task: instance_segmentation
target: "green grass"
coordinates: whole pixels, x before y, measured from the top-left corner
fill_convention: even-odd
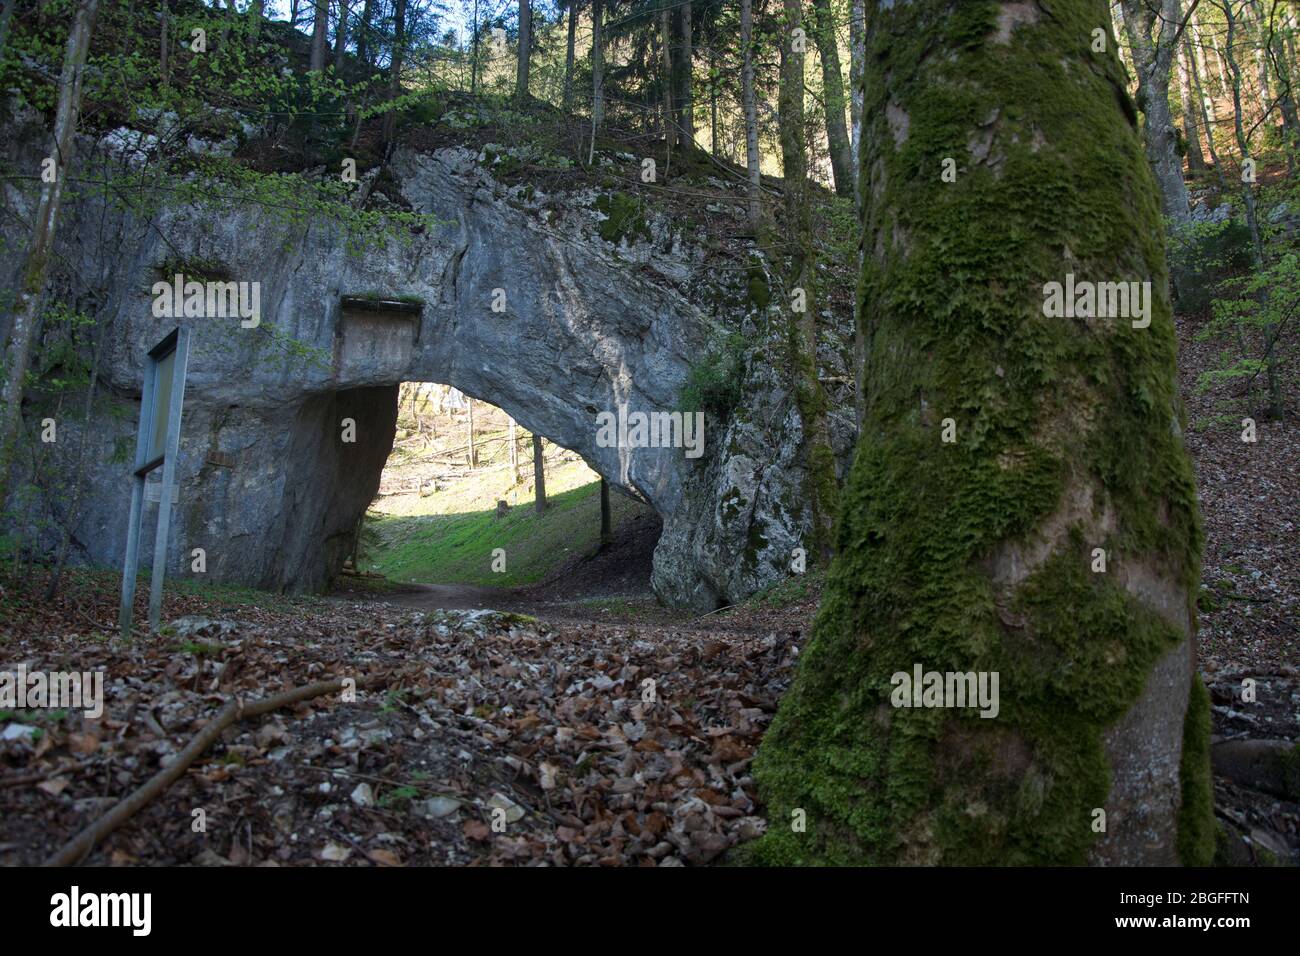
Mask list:
[[[379,537],[366,563],[366,570],[378,571],[394,582],[515,586],[536,583],[572,557],[595,550],[599,537],[599,482],[592,483],[549,497],[546,513],[536,516],[531,501],[518,503],[502,518],[497,518],[495,509],[438,515],[383,516],[372,524]],[[611,495],[614,525],[642,506],[619,495]],[[493,549],[505,549],[505,572],[492,571]]]

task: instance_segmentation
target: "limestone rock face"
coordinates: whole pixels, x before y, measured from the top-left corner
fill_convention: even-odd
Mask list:
[[[58,247],[65,260],[97,275],[107,344],[99,375],[114,408],[92,423],[84,460],[91,470],[77,532],[78,560],[119,565],[126,540],[129,450],[133,447],[146,351],[178,323],[192,328],[169,572],[187,575],[194,547],[206,552],[207,579],[281,590],[316,590],[338,570],[357,520],[374,494],[394,436],[397,385],[406,380],[443,382],[506,410],[526,428],[577,452],[615,487],[648,503],[664,518],[664,534],[655,556],[654,587],[666,602],[707,608],[737,600],[783,577],[806,525],[797,423],[782,372],[751,360],[745,406],[727,423],[706,418],[704,454],[692,459],[680,448],[600,447],[596,417],[599,412],[676,410],[691,369],[718,334],[725,316],[701,311],[702,259],[671,225],[655,219],[631,247],[602,240],[592,195],[545,196],[496,183],[471,151],[449,147],[430,153],[400,150],[390,172],[408,205],[439,220],[410,240],[354,253],[337,221],[285,222],[248,203],[222,210],[163,202],[152,224],[110,209],[85,196],[65,202]],[[202,263],[229,281],[259,283],[259,324],[245,329],[238,318],[154,317],[152,287],[179,263]],[[12,165],[39,165],[40,136],[15,131],[6,148]],[[422,302],[413,309],[357,308],[354,296]],[[78,423],[69,420],[54,457],[78,446]],[[155,512],[146,506],[142,562],[149,562]],[[70,275],[54,275],[55,296],[80,289]],[[11,248],[23,248],[22,233],[6,224],[3,238]],[[9,258],[0,279],[13,283],[21,257]],[[32,200],[9,186],[11,204],[26,209]],[[851,425],[839,445],[852,449]]]

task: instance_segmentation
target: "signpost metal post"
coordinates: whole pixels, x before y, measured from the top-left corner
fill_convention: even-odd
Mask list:
[[[140,535],[146,483],[149,474],[161,465],[163,470],[154,550],[148,622],[153,632],[159,627],[170,518],[179,442],[182,406],[188,356],[189,329],[176,328],[148,353],[135,457],[133,461],[132,492],[123,576],[119,625],[123,638],[130,635],[139,558]]]

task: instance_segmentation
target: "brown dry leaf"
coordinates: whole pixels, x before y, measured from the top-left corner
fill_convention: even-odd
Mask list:
[[[70,782],[66,777],[56,777],[45,781],[36,785],[36,789],[40,790],[52,796],[57,796],[65,790]]]
[[[74,754],[85,755],[96,752],[100,745],[100,741],[97,737],[90,734],[78,733],[69,734],[68,741],[69,748]]]

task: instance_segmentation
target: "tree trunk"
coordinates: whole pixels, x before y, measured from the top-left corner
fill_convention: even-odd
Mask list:
[[[531,37],[532,23],[531,4],[530,0],[519,0],[519,16],[518,59],[516,83],[516,98],[522,102],[526,101],[529,96],[530,69],[532,41]]]
[[[865,54],[865,0],[851,0],[850,21],[850,73],[851,151],[852,167],[855,189],[860,176],[862,113],[864,92],[862,88]]]
[[[1231,4],[1224,4],[1226,27],[1225,51],[1232,78],[1235,136],[1243,159],[1251,157],[1250,145],[1244,130],[1241,97],[1242,85],[1240,68],[1235,56],[1234,41],[1237,25]],[[1270,396],[1269,416],[1280,420],[1283,415],[1282,393],[1274,349],[1275,325],[1267,324],[1263,331],[1268,345],[1265,356],[1265,370]],[[1263,268],[1265,256],[1253,185],[1243,181],[1241,187],[1247,225],[1252,239],[1254,268],[1258,272]],[[1264,300],[1270,292],[1265,288],[1259,294]]]
[[[709,92],[710,102],[710,131],[711,153],[716,157],[721,156],[719,143],[718,120],[718,94],[719,74],[716,63],[716,55],[714,44],[710,42],[708,49],[710,76]]]
[[[481,25],[479,19],[479,0],[474,0],[473,11],[474,19],[472,29],[470,75],[470,91],[472,96],[476,95],[478,70],[480,62],[479,58]]]
[[[1180,51],[1177,58],[1180,100],[1183,113],[1184,128],[1189,171],[1192,175],[1205,172],[1206,166],[1200,143],[1200,138],[1195,117],[1197,112],[1189,79],[1189,68],[1186,58]]]
[[[1220,190],[1226,189],[1226,184],[1222,164],[1218,155],[1214,134],[1217,118],[1213,101],[1202,85],[1201,71],[1197,69],[1197,61],[1193,55],[1189,39],[1184,35],[1184,52],[1190,65],[1190,75],[1192,87],[1200,107],[1200,115],[1202,126],[1205,131],[1205,144],[1214,168]]]
[[[1256,2],[1255,9],[1266,46],[1266,50],[1275,64],[1278,94],[1277,102],[1283,121],[1286,157],[1289,172],[1294,172],[1297,151],[1300,147],[1300,115],[1298,115],[1294,91],[1291,85],[1291,71],[1282,37],[1275,24],[1268,24]]]
[[[406,32],[405,19],[408,0],[394,0],[394,36],[392,57],[390,67],[390,99],[397,99],[401,94],[401,72],[406,43]],[[397,111],[393,108],[385,116],[383,138],[385,145],[391,144],[396,134]]]
[[[13,11],[15,6],[15,0],[4,0],[2,9],[0,7],[0,56],[3,56]]]
[[[741,0],[741,43],[743,54],[742,77],[742,100],[745,119],[746,145],[746,161],[748,180],[748,218],[751,226],[757,229],[762,219],[762,208],[760,194],[761,183],[754,67],[752,0]]]
[[[15,304],[13,321],[4,351],[3,416],[0,420],[0,508],[5,504],[21,422],[21,406],[37,328],[45,301],[46,277],[57,226],[65,179],[72,159],[81,104],[83,75],[98,8],[98,0],[83,0],[77,8],[65,51],[52,139],[53,182],[43,181],[33,220],[32,234]]]
[[[821,62],[826,116],[826,128],[835,192],[842,196],[851,196],[853,192],[852,150],[845,118],[846,102],[838,49],[838,40],[829,0],[812,0],[814,17],[813,30]]]
[[[589,165],[594,159],[595,144],[599,129],[604,121],[604,93],[603,72],[604,68],[603,9],[603,0],[592,0],[592,15],[593,27],[591,57],[591,67],[593,86],[592,111],[592,138],[588,160]]]
[[[358,26],[356,38],[357,60],[365,66],[369,66],[368,53],[368,40],[371,28],[372,4],[373,0],[364,0],[361,17]]]
[[[515,419],[510,418],[508,429],[508,439],[510,446],[509,460],[511,471],[511,485],[519,484],[519,469],[517,431]]]
[[[264,6],[264,0],[253,0],[250,4],[248,13],[249,19],[249,43],[250,47],[255,47],[259,39]]]
[[[327,45],[328,11],[329,5],[328,0],[314,0],[315,5],[314,9],[313,32],[310,53],[309,70],[314,73],[323,71],[325,64]]]
[[[1273,100],[1269,75],[1267,37],[1268,29],[1258,0],[1248,0],[1247,5],[1250,9],[1255,22],[1256,38],[1254,53],[1258,78],[1261,113],[1268,110]]]
[[[467,416],[467,459],[468,467],[472,470],[476,467],[475,444],[474,401],[472,397],[466,396]]]
[[[612,517],[608,482],[602,477],[600,481],[600,512],[601,516],[600,539],[601,548],[607,547],[613,540],[612,527]]]
[[[162,0],[161,6],[160,27],[160,75],[162,86],[167,86],[169,82],[170,56],[170,38],[169,34],[170,22],[169,0]]]
[[[540,435],[533,434],[532,439],[534,466],[535,500],[535,512],[539,515],[543,514],[546,508],[545,476],[543,446],[543,440]]]
[[[1116,56],[1096,57],[1080,39],[1106,15],[1102,0],[1056,0],[1051,4],[976,4],[955,24],[951,0],[872,1],[868,33],[864,147],[863,322],[868,349],[866,415],[840,518],[839,547],[796,675],[761,743],[753,771],[769,813],[766,834],[741,852],[750,862],[785,864],[1207,864],[1214,848],[1208,697],[1194,670],[1194,610],[1201,538],[1193,473],[1183,445],[1159,205],[1151,171],[1117,91],[1124,83]],[[1067,272],[1095,281],[1150,280],[1150,325],[1134,329],[1128,319],[1082,320],[1045,317],[1045,282],[1064,282]],[[958,180],[943,183],[932,147],[935,143],[962,143]],[[925,679],[912,695],[904,682],[918,670],[951,676]],[[1110,565],[1098,574],[1093,548],[1105,548]]]
[[[348,21],[350,0],[339,0],[339,15],[336,30],[336,38],[333,64],[336,75],[341,71],[344,59],[348,37]]]
[[[1153,35],[1157,23],[1176,24],[1180,22],[1179,0],[1122,0],[1121,5],[1124,14],[1137,80],[1137,104],[1144,117],[1143,134],[1148,159],[1152,166],[1162,199],[1164,215],[1175,222],[1188,220],[1190,213],[1188,195],[1177,145],[1177,133],[1169,108],[1169,85],[1173,53],[1173,28],[1162,30],[1158,41]],[[1118,89],[1124,90],[1122,81]]]
[[[693,66],[694,62],[692,8],[691,0],[686,0],[681,9],[681,38],[680,53],[677,66],[679,75],[678,96],[679,120],[678,118],[679,141],[689,147],[694,147],[695,140],[693,81]]]
[[[667,6],[663,6],[659,13],[662,83],[662,99],[663,123],[667,162],[671,163],[671,154],[677,140],[675,132],[675,115],[673,105],[673,77],[671,53],[671,21],[670,12]]]
[[[826,417],[827,400],[817,373],[817,322],[815,254],[812,233],[812,199],[808,171],[808,151],[804,104],[805,88],[805,53],[788,38],[802,28],[802,0],[783,0],[786,36],[781,45],[781,78],[778,103],[784,182],[785,227],[789,251],[788,338],[793,389],[801,420],[803,441],[802,458],[808,463],[806,491],[812,526],[808,550],[818,561],[828,561],[832,552],[832,531],[837,505],[838,491]]]
[[[563,85],[562,104],[563,111],[568,112],[572,110],[573,94],[573,77],[575,62],[575,47],[578,16],[577,0],[569,0],[565,69]]]

